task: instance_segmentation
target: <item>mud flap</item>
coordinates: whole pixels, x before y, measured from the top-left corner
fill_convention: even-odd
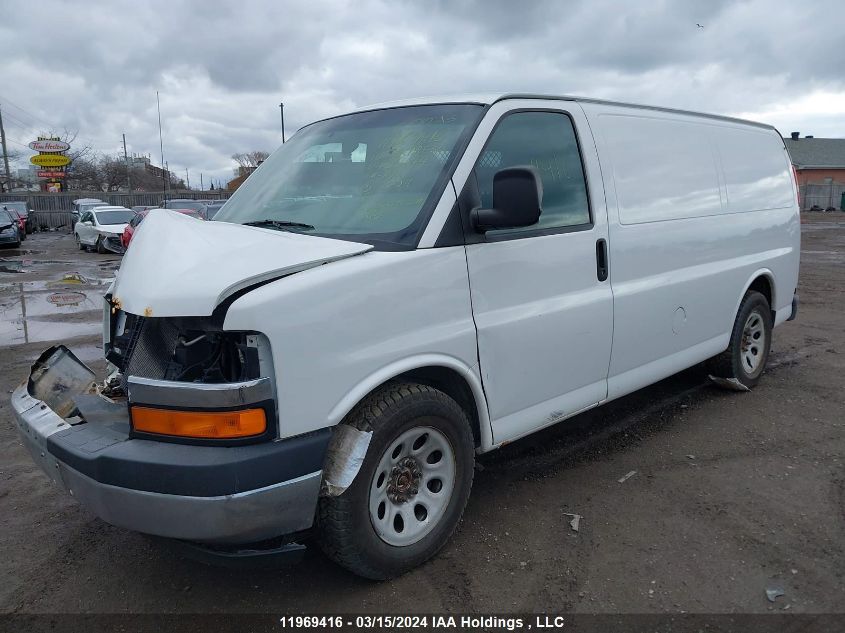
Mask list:
[[[32,366],[27,385],[27,391],[32,397],[42,401],[60,417],[67,418],[78,413],[74,400],[74,396],[90,392],[94,388],[96,376],[92,370],[83,363],[63,344],[49,348],[42,353]]]

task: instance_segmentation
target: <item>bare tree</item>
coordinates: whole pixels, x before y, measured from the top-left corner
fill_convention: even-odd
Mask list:
[[[253,169],[269,157],[269,153],[265,151],[257,150],[249,152],[232,154],[232,159],[238,164],[239,168],[250,170]]]
[[[127,165],[123,158],[119,158],[102,156],[99,160],[97,165],[100,179],[104,191],[117,191],[126,184]]]
[[[21,160],[22,156],[22,151],[15,149],[7,149],[6,155],[10,163],[16,163]]]
[[[66,169],[66,185],[68,189],[83,190],[101,190],[102,182],[99,167],[99,161],[96,156],[89,157],[85,156],[80,156],[71,162]]]

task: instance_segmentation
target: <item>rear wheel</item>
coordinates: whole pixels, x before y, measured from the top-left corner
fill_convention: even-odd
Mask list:
[[[423,563],[443,547],[459,522],[471,489],[474,465],[474,443],[468,419],[461,407],[444,393],[429,386],[410,383],[392,383],[376,391],[361,404],[345,423],[373,433],[365,459],[352,485],[340,496],[320,498],[318,520],[321,546],[330,558],[358,575],[373,579],[384,579],[397,576]]]
[[[770,349],[772,334],[772,316],[768,301],[760,292],[748,291],[741,304],[733,328],[728,349],[711,361],[711,373],[721,378],[734,379],[750,390],[756,385],[765,369]]]

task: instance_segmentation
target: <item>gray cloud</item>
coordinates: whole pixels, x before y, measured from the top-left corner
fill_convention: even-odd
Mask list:
[[[79,129],[79,142],[115,154],[125,131],[131,150],[159,158],[155,90],[161,91],[166,157],[172,169],[228,179],[232,152],[274,148],[279,142],[279,101],[284,100],[288,133],[306,123],[359,105],[418,95],[495,90],[577,94],[726,113],[767,113],[777,125],[822,134],[845,136],[843,112],[792,106],[817,90],[842,99],[845,88],[839,0],[813,2],[681,0],[644,3],[604,0],[514,2],[499,0],[417,2],[368,0],[342,3],[332,1],[211,3],[197,0],[136,2],[42,0],[38,3],[8,1],[1,29],[0,94],[10,138],[20,144],[47,127]]]

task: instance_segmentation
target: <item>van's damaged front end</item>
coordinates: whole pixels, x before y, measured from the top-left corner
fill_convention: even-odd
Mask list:
[[[32,455],[49,476],[95,514],[110,523],[144,533],[205,543],[248,544],[311,528],[320,489],[322,467],[331,432],[328,427],[292,437],[280,430],[271,342],[262,332],[224,330],[225,313],[231,302],[254,287],[309,268],[370,250],[364,245],[219,223],[200,223],[175,213],[153,213],[136,236],[109,294],[105,296],[104,351],[115,372],[104,384],[95,384],[93,373],[64,347],[50,348],[35,364],[29,380],[12,393],[12,403],[21,436]]]

